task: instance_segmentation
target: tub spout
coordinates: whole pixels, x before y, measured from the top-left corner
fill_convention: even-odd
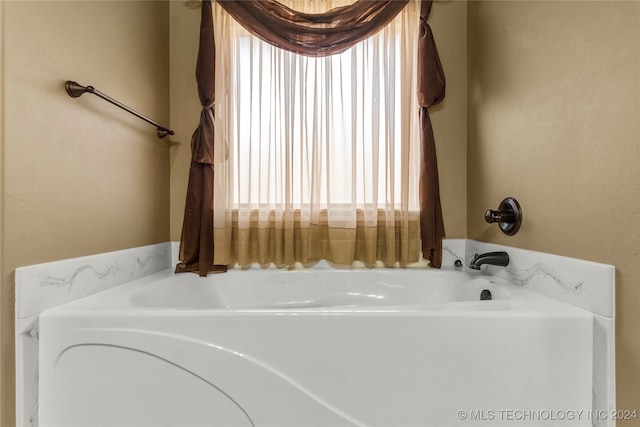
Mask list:
[[[479,270],[482,265],[486,264],[506,267],[509,263],[509,255],[505,252],[491,252],[478,255],[480,254],[475,254],[473,259],[469,265],[469,268],[475,270]]]

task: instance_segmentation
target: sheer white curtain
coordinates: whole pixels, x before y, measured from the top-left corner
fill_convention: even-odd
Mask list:
[[[216,45],[216,138],[214,206],[215,263],[248,265],[254,262],[290,265],[296,262],[308,263],[321,259],[343,264],[362,261],[369,265],[381,260],[388,265],[417,261],[419,257],[418,192],[420,154],[416,86],[416,65],[420,2],[409,3],[392,23],[379,33],[341,54],[320,58],[309,58],[276,48],[251,35],[214,3],[214,26]],[[346,0],[296,0],[282,2],[294,9],[311,13],[323,12],[353,2]]]

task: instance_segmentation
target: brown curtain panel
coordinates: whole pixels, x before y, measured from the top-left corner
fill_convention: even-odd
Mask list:
[[[309,14],[298,12],[273,0],[216,0],[229,14],[251,33],[274,46],[307,56],[324,56],[341,53],[360,41],[376,33],[395,18],[409,0],[359,0],[348,6],[334,9],[321,14]],[[203,0],[199,50],[196,74],[200,99],[203,107],[199,125],[192,138],[192,157],[180,252],[181,263],[176,268],[176,272],[191,271],[204,275],[210,272],[226,271],[226,266],[213,266],[213,144],[215,85],[215,51],[211,5],[211,0]],[[423,255],[436,269],[441,266],[444,228],[440,201],[435,143],[428,108],[443,100],[445,92],[445,79],[431,30],[427,22],[432,2],[422,0],[418,63],[418,94],[421,125],[421,167],[419,191],[420,205],[420,223]]]
[[[427,22],[430,13],[432,2],[423,0],[421,4],[420,31],[418,49],[418,99],[420,108],[421,154],[419,191],[420,213],[420,223],[423,257],[430,261],[431,267],[440,268],[442,261],[442,240],[445,234],[439,190],[438,172],[435,143],[428,107],[437,104],[445,98],[445,78],[431,29]]]
[[[202,4],[202,10],[199,47],[196,69],[196,75],[199,96],[202,107],[199,124],[192,137],[191,144],[192,157],[191,162],[179,256],[180,262],[176,267],[176,272],[194,272],[202,276],[212,273],[227,271],[227,267],[213,265],[214,244],[213,231],[213,190],[214,176],[213,171],[215,79],[215,49],[211,0],[204,0]]]

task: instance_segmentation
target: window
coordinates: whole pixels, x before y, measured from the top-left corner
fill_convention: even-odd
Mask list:
[[[241,229],[250,234],[253,228],[265,230],[270,228],[304,230],[314,226],[353,231],[353,237],[337,239],[355,247],[358,238],[356,228],[366,226],[370,230],[385,225],[372,236],[374,248],[380,232],[395,242],[395,226],[401,227],[407,235],[411,212],[412,241],[419,242],[418,213],[419,139],[416,73],[419,2],[410,2],[391,24],[378,33],[341,54],[320,58],[310,58],[276,48],[251,35],[224,12],[214,6],[214,24],[216,44],[216,141],[215,215],[216,228],[229,239],[237,239]],[[306,6],[327,9],[350,3],[346,0],[296,1],[291,6],[300,11]],[[315,242],[304,237],[301,245],[332,245],[321,238]],[[224,231],[233,222],[234,237]]]
[[[236,102],[235,130],[232,144],[234,152],[234,176],[233,203],[236,208],[242,205],[274,205],[284,198],[297,208],[309,204],[314,190],[318,192],[320,206],[326,208],[330,205],[355,203],[359,207],[369,206],[377,201],[401,205],[402,159],[412,147],[404,143],[412,137],[403,126],[401,82],[402,58],[399,34],[393,34],[363,43],[341,54],[322,58],[310,58],[279,50],[251,36],[238,38],[234,77],[237,83],[231,97]],[[409,195],[410,207],[417,209],[417,191]],[[413,173],[417,170],[417,164],[410,164]]]

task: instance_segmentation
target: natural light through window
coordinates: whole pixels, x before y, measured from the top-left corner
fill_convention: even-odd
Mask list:
[[[213,209],[216,263],[238,262],[245,266],[253,262],[289,265],[323,259],[347,266],[357,260],[371,266],[380,261],[388,265],[407,265],[418,260],[420,252],[419,191],[422,182],[420,114],[417,92],[417,66],[421,2],[411,0],[373,32],[339,53],[321,57],[330,50],[319,45],[310,34],[290,40],[277,35],[270,39],[247,24],[250,29],[268,42],[251,33],[227,13],[218,2],[213,3],[214,37],[216,41]],[[338,16],[354,5],[353,0],[282,0],[281,13],[316,14],[324,25],[331,21],[327,16]],[[289,43],[312,48],[287,50]],[[313,56],[299,55],[291,51],[302,51]]]
[[[403,27],[417,28],[417,24],[410,26],[400,17],[381,31],[341,54],[324,57],[305,57],[270,45],[251,35],[237,24],[230,24],[232,40],[224,54],[229,62],[221,79],[224,89],[215,92],[224,94],[224,102],[216,107],[216,133],[226,141],[226,154],[229,169],[226,201],[235,209],[242,207],[273,210],[286,209],[323,209],[342,206],[367,210],[384,209],[418,210],[419,156],[415,75],[415,50],[406,51],[406,40],[415,40],[416,34]]]
[[[237,133],[234,142],[237,175],[234,187],[234,204],[272,204],[284,197],[296,206],[309,203],[309,192],[319,191],[321,206],[329,203],[366,205],[374,200],[400,202],[402,143],[401,128],[400,77],[396,71],[400,68],[401,55],[395,55],[392,61],[384,60],[387,52],[399,52],[399,36],[387,41],[392,46],[376,43],[365,43],[341,54],[323,58],[309,58],[287,52],[273,53],[274,48],[252,37],[242,37],[238,42],[236,77],[241,84],[237,86]],[[326,178],[314,183],[312,169],[326,170]],[[388,177],[387,170],[397,171]],[[285,176],[277,172],[286,168]],[[275,110],[285,114],[274,114]]]

